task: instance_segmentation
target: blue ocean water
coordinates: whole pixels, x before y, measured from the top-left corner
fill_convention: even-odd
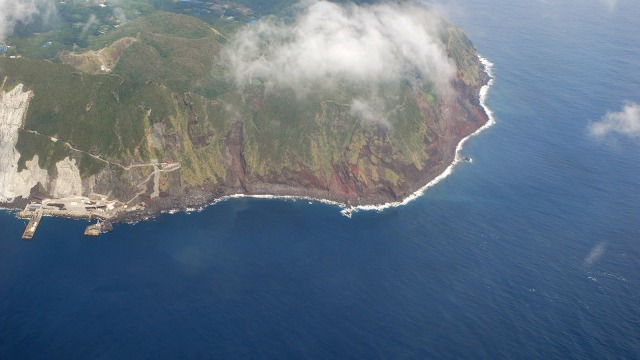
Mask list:
[[[411,204],[377,213],[356,213],[351,220],[340,215],[336,207],[303,201],[237,199],[218,204],[198,213],[166,215],[134,225],[118,224],[113,232],[95,239],[81,236],[86,222],[45,218],[33,242],[18,240],[25,224],[9,213],[0,213],[0,359],[63,358],[103,359],[122,358],[545,358],[640,358],[640,141],[622,136],[590,137],[587,127],[610,111],[619,111],[626,100],[640,102],[640,5],[635,1],[490,0],[486,1],[457,0],[444,6],[450,18],[467,32],[481,53],[495,64],[495,83],[487,99],[498,123],[465,144],[463,154],[474,158],[473,163],[461,163],[450,176]]]

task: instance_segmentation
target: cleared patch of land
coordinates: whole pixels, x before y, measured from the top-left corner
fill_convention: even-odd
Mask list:
[[[92,50],[81,53],[76,53],[69,51],[63,51],[58,55],[62,63],[70,65],[83,72],[90,74],[110,73],[117,64],[124,50],[133,44],[138,39],[131,37],[125,37],[117,40],[109,46],[97,51]]]

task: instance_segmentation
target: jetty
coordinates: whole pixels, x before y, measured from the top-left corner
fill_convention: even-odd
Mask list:
[[[85,237],[86,236],[90,236],[95,237],[99,236],[102,231],[102,225],[99,219],[96,224],[94,224],[87,226],[84,232]]]
[[[94,237],[98,236],[102,233],[108,232],[112,230],[113,228],[111,223],[107,220],[102,220],[98,219],[97,223],[87,226],[84,233],[85,236],[90,236]]]
[[[42,206],[33,206],[30,210],[29,208],[30,214],[28,218],[30,219],[28,223],[22,236],[22,240],[31,240],[33,237],[41,221],[42,216],[43,212]]]
[[[76,218],[80,219],[83,218],[98,218],[98,222],[87,227],[84,234],[88,236],[97,236],[102,233],[107,232],[112,230],[112,224],[108,221],[119,212],[123,206],[116,201],[109,200],[104,196],[93,195],[90,197],[76,196],[59,199],[45,199],[41,201],[29,203],[22,211],[18,212],[17,217],[29,220],[22,237],[25,240],[31,240],[41,221],[43,215]]]

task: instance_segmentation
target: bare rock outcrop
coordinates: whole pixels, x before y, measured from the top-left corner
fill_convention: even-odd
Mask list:
[[[21,83],[9,91],[4,92],[4,83],[0,91],[0,202],[10,202],[19,197],[29,197],[31,188],[39,183],[46,184],[48,180],[47,171],[42,169],[38,166],[38,157],[36,156],[31,160],[26,162],[26,169],[18,170],[18,162],[20,155],[16,148],[19,134],[32,94],[29,90],[25,92]]]

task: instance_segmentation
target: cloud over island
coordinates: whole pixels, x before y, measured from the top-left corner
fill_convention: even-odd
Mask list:
[[[455,76],[456,68],[439,39],[438,33],[441,27],[441,19],[421,6],[411,3],[383,3],[372,5],[338,4],[321,0],[304,2],[298,5],[298,13],[290,22],[271,17],[265,18],[237,33],[225,53],[231,66],[237,86],[241,89],[254,78],[259,78],[269,87],[288,87],[302,93],[319,86],[330,87],[338,83],[350,82],[356,84],[363,84],[391,82],[418,76],[433,83],[441,92],[448,89],[450,80]]]
[[[0,0],[0,40],[4,39],[11,34],[16,24],[20,22],[27,22],[37,15],[48,15],[55,12],[55,6],[53,0]]]
[[[50,25],[55,24],[59,20],[56,3],[61,3],[57,6],[62,6],[62,3],[55,0],[0,0],[0,42],[12,34],[17,24],[22,23],[28,24],[35,19],[40,18]],[[113,16],[122,22],[127,22],[126,14],[123,9],[118,6],[127,5],[127,0],[109,0],[106,5],[113,9]],[[87,17],[84,21],[83,33],[86,33],[89,28],[94,24],[97,19],[94,13],[89,12],[85,14]],[[66,3],[70,3],[97,6],[104,4],[97,0],[66,0]]]

